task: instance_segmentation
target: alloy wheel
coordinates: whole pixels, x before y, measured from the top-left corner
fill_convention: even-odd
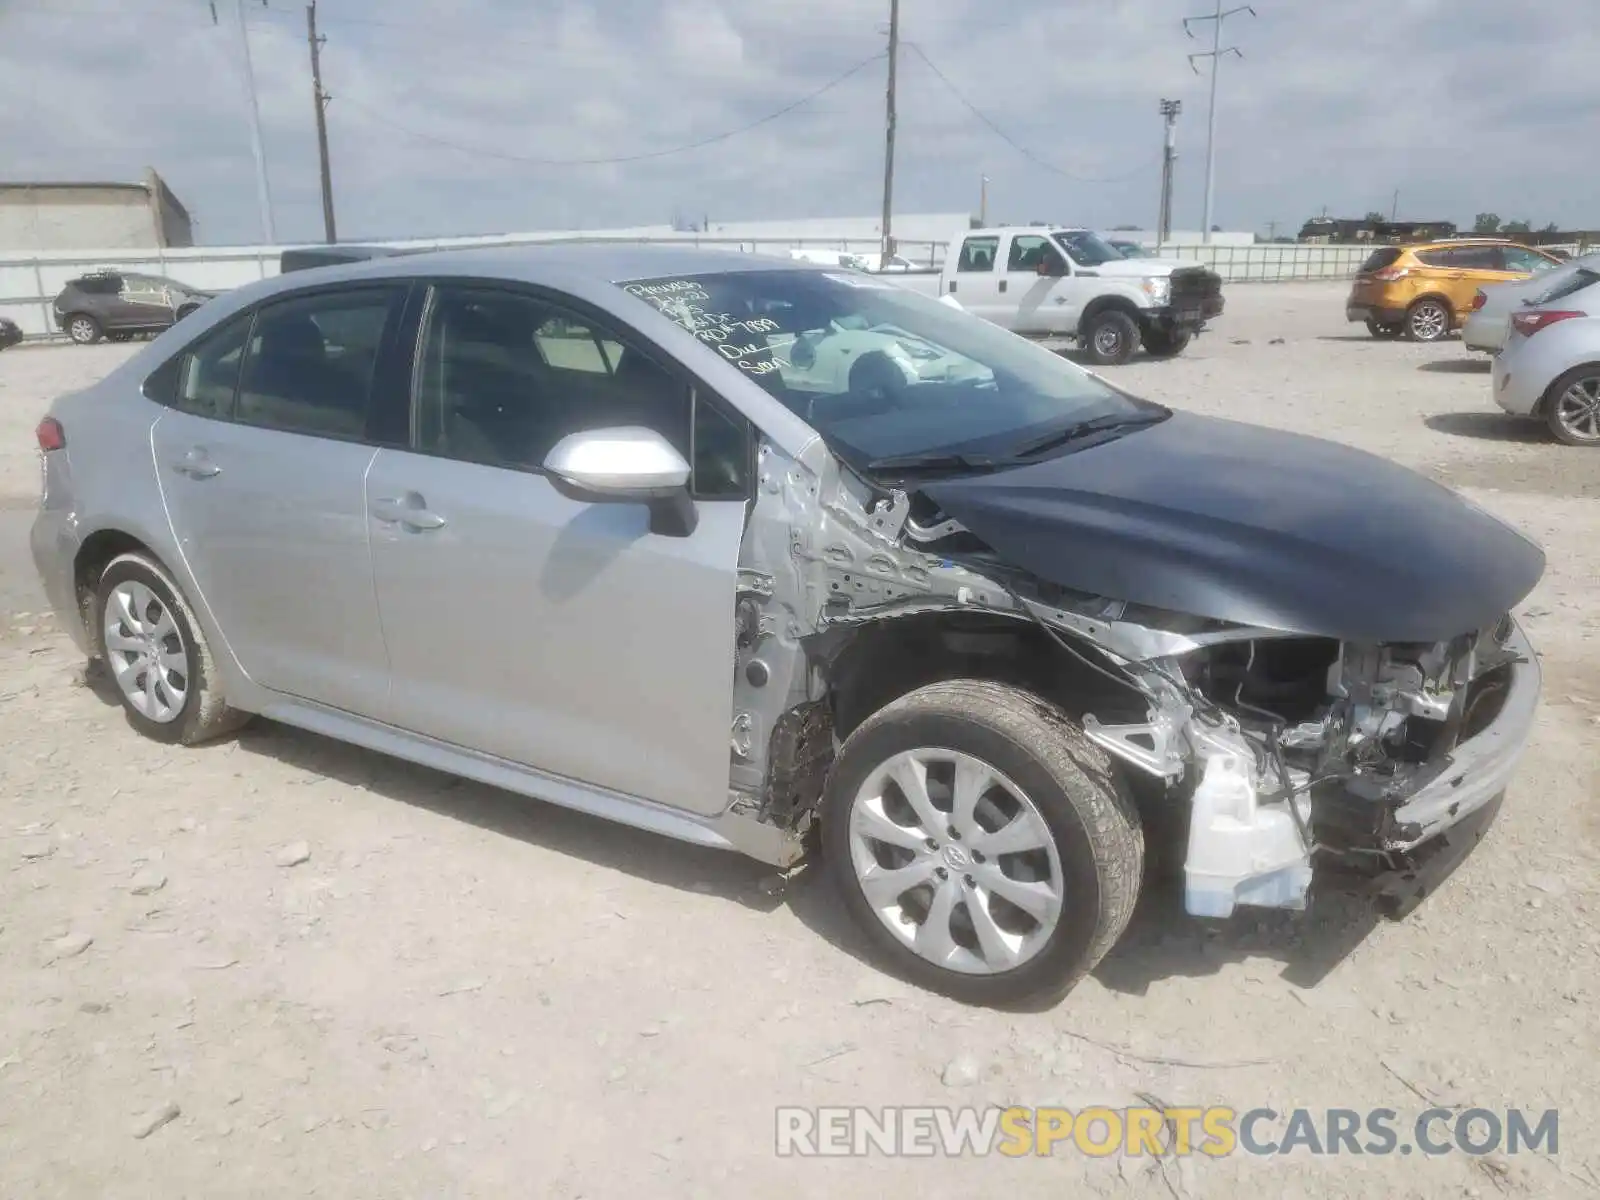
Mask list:
[[[94,341],[97,331],[95,324],[87,317],[76,317],[69,323],[69,336],[75,341],[84,344]]]
[[[136,580],[124,580],[115,586],[106,602],[103,633],[107,660],[116,681],[128,704],[138,713],[163,725],[176,720],[184,709],[189,687],[188,652],[171,610],[151,588]]]
[[[1435,301],[1424,301],[1413,309],[1409,318],[1409,331],[1415,339],[1421,341],[1431,341],[1440,339],[1448,332],[1449,315],[1442,305]]]
[[[1009,779],[976,757],[952,750],[924,748],[899,752],[871,773],[856,794],[849,818],[849,857],[866,903],[891,934],[920,957],[943,968],[966,974],[986,975],[1014,969],[1037,955],[1050,940],[1061,918],[1065,881],[1054,837],[1040,809]]]
[[[1586,443],[1600,442],[1600,374],[1574,380],[1555,401],[1554,414],[1556,420],[1574,441]]]

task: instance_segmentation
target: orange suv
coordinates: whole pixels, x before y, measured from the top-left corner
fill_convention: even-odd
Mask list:
[[[1437,341],[1465,323],[1478,288],[1486,284],[1524,279],[1561,261],[1543,251],[1510,241],[1476,238],[1447,240],[1408,246],[1386,246],[1374,250],[1357,273],[1346,306],[1347,320],[1364,323],[1375,338],[1393,339],[1404,335],[1415,341]]]

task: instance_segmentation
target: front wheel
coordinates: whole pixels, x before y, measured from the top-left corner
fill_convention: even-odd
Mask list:
[[[1157,357],[1171,357],[1180,354],[1187,348],[1193,336],[1191,330],[1169,329],[1152,326],[1146,330],[1143,336],[1143,346],[1150,355]]]
[[[971,1004],[1050,1003],[1066,993],[1116,943],[1132,912],[1143,872],[1143,833],[1125,786],[1107,758],[1064,714],[1038,697],[1005,684],[957,679],[926,686],[886,706],[849,735],[830,774],[822,811],[823,854],[848,910],[890,966],[921,986]]]
[[[1433,342],[1442,339],[1451,331],[1451,312],[1443,301],[1432,298],[1426,298],[1413,303],[1406,315],[1405,332],[1411,340],[1419,342]]]
[[[1099,313],[1090,319],[1084,334],[1084,339],[1090,359],[1097,365],[1120,365],[1130,361],[1139,344],[1140,336],[1138,325],[1128,314],[1114,309]]]

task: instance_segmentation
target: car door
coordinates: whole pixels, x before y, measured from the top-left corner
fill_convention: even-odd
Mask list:
[[[1075,331],[1083,306],[1078,297],[1074,271],[1065,255],[1045,235],[1017,234],[1010,238],[1005,273],[998,286],[1003,299],[1015,309],[1011,327],[1016,332],[1037,333],[1066,333]]]
[[[252,680],[275,691],[368,716],[381,714],[388,692],[388,664],[378,619],[367,536],[365,476],[377,450],[365,438],[370,399],[384,387],[405,388],[378,371],[384,344],[396,337],[406,289],[398,284],[326,290],[276,301],[219,327],[184,358],[170,405],[152,428],[152,449],[172,530],[201,594],[234,655]]]
[[[409,445],[381,450],[368,476],[369,526],[379,607],[393,671],[389,722],[409,731],[594,786],[702,813],[720,812],[727,800],[737,563],[751,477],[748,428],[624,335],[545,294],[444,282],[430,296],[419,342]],[[541,468],[547,451],[568,432],[645,425],[679,445],[693,464],[698,522],[686,537],[654,532],[644,504],[584,502],[561,492]]]
[[[957,257],[953,273],[948,282],[948,293],[954,296],[964,308],[975,315],[1008,327],[1009,309],[1001,303],[999,261],[1001,238],[993,233],[965,237]]]
[[[123,322],[127,327],[142,329],[164,329],[175,321],[172,293],[166,281],[153,277],[129,274],[123,276],[119,294],[120,307],[126,315]]]

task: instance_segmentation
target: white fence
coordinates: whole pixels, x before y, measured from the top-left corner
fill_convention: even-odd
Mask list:
[[[51,308],[52,301],[71,278],[100,267],[168,277],[201,290],[225,290],[277,274],[281,247],[235,247],[231,248],[191,248],[139,253],[112,251],[0,256],[0,315],[15,319],[28,339],[61,338]],[[1161,248],[1161,257],[1206,263],[1231,282],[1350,278],[1371,250],[1369,245],[1171,245]],[[876,240],[803,238],[755,241],[691,234],[652,237],[617,235],[530,234],[493,237],[388,242],[383,244],[415,249],[509,246],[548,243],[674,243],[785,255],[792,249],[825,249],[872,255],[881,248]],[[897,252],[916,263],[932,266],[942,265],[948,243],[898,240]]]

